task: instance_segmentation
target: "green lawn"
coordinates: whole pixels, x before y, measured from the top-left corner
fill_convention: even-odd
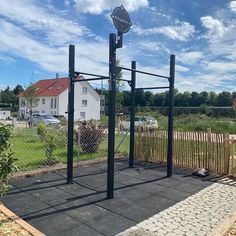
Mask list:
[[[15,156],[18,160],[16,164],[20,170],[26,170],[39,168],[43,165],[43,161],[46,159],[45,154],[45,145],[39,138],[34,131],[28,128],[15,128],[13,136],[11,140],[12,144],[12,149]],[[85,154],[80,152],[78,155],[78,147],[76,144],[74,147],[74,162],[85,160],[97,158],[102,157],[107,157],[107,148],[108,140],[107,135],[103,140],[99,146],[99,150],[95,153]],[[67,159],[67,151],[66,147],[61,147],[55,149],[53,153],[53,157],[57,160],[62,163],[66,163]],[[118,149],[117,153],[127,155],[129,148],[129,136],[127,136],[124,141]],[[116,148],[123,138],[125,134],[116,134],[116,141],[115,145]]]

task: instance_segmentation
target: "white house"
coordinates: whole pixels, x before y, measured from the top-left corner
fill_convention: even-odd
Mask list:
[[[10,116],[11,118],[10,108],[0,108],[0,120],[5,120],[9,118]]]
[[[61,78],[57,78],[44,80],[40,80],[34,84],[37,89],[36,89],[38,100],[37,106],[33,108],[33,112],[43,114],[62,115],[67,117],[68,95],[68,77]],[[100,119],[100,96],[90,84],[87,81],[83,81],[75,83],[74,110],[74,120],[88,120],[93,119],[97,120]],[[24,92],[19,95],[19,117],[27,117],[29,112],[24,96]],[[84,77],[80,77],[79,79]]]

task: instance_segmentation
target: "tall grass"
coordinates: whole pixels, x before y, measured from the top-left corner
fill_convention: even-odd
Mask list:
[[[174,129],[180,131],[201,131],[206,132],[209,127],[214,132],[220,133],[224,133],[228,132],[231,134],[236,134],[236,120],[232,120],[228,118],[211,118],[204,115],[196,114],[188,114],[190,115],[186,115],[174,116]],[[167,123],[168,125],[168,117],[166,116],[161,115],[155,112],[141,112],[137,114],[140,115],[145,116],[150,115],[157,119],[158,123],[160,129],[166,129],[168,128]]]

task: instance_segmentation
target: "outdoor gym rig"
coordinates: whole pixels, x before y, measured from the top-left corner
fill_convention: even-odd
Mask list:
[[[75,45],[69,45],[69,79],[68,102],[68,132],[67,155],[67,183],[69,184],[73,183],[73,144],[74,122],[74,83],[78,82],[87,81],[105,80],[109,79],[109,117],[108,140],[107,178],[107,198],[110,199],[114,197],[114,165],[115,143],[115,120],[116,112],[115,108],[116,98],[116,75],[118,71],[125,70],[131,72],[131,80],[119,79],[120,80],[128,82],[131,88],[131,100],[130,123],[130,139],[129,162],[129,167],[134,168],[134,138],[135,126],[134,122],[135,114],[135,91],[139,90],[160,89],[169,89],[169,101],[168,124],[168,135],[167,158],[167,175],[168,177],[172,176],[173,150],[173,115],[174,93],[175,63],[175,55],[170,55],[170,69],[169,76],[165,76],[161,75],[138,70],[136,68],[136,61],[132,61],[131,68],[120,67],[116,66],[116,51],[118,48],[122,48],[123,42],[123,33],[128,32],[120,28],[120,32],[118,29],[118,38],[116,38],[116,34],[111,33],[109,37],[109,76],[105,76],[77,71],[75,71]],[[138,73],[156,77],[168,79],[169,86],[163,87],[154,87],[136,88],[136,74]],[[91,76],[93,78],[83,79],[75,79],[81,75]],[[118,10],[125,10],[121,6]],[[123,19],[121,23],[125,23]],[[116,11],[116,8],[113,13]]]

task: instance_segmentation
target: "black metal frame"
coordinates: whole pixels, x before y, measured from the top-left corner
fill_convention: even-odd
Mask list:
[[[73,136],[74,130],[74,83],[78,82],[89,81],[102,80],[107,79],[110,77],[100,75],[82,72],[76,72],[75,69],[75,46],[73,45],[69,45],[69,79],[68,100],[68,112],[67,110],[68,116],[68,128],[67,149],[67,183],[72,185],[73,181],[73,140],[74,134]],[[76,79],[79,75],[85,75],[94,76],[97,78],[81,79]]]
[[[156,74],[146,72],[142,71],[136,70],[136,62],[132,60],[131,68],[119,67],[119,69],[128,70],[126,71],[131,71],[131,80],[129,84],[131,88],[131,100],[130,123],[130,145],[129,162],[129,166],[131,169],[134,165],[134,143],[135,121],[135,91],[139,90],[160,89],[169,89],[169,101],[168,124],[168,134],[167,157],[167,175],[168,177],[172,176],[173,154],[173,117],[174,95],[174,90],[175,68],[175,55],[171,55],[170,58],[170,73],[169,77]],[[169,84],[169,86],[155,87],[148,87],[136,88],[136,73],[144,74],[156,77],[169,79],[168,80]]]
[[[68,101],[68,129],[67,152],[67,184],[73,184],[73,141],[74,119],[74,82],[91,81],[109,79],[109,118],[108,141],[107,177],[107,198],[112,199],[114,195],[114,165],[115,143],[115,117],[116,113],[115,109],[116,97],[116,70],[126,70],[131,72],[131,80],[121,79],[120,80],[128,82],[131,88],[131,97],[130,142],[129,166],[131,169],[134,165],[134,137],[135,127],[134,123],[135,113],[135,91],[142,89],[169,89],[169,105],[168,128],[168,139],[167,162],[167,176],[172,176],[172,167],[173,137],[173,115],[174,93],[175,62],[175,56],[171,54],[170,61],[170,76],[164,76],[143,71],[137,70],[135,61],[132,61],[131,68],[119,67],[116,66],[116,49],[121,48],[123,44],[123,34],[118,31],[118,38],[116,38],[116,34],[110,34],[109,39],[109,77],[101,75],[75,71],[75,45],[69,45],[69,78]],[[139,73],[162,78],[166,78],[169,82],[169,86],[161,87],[156,87],[136,88],[136,73]],[[80,75],[86,75],[95,77],[96,78],[82,79],[75,79]]]

